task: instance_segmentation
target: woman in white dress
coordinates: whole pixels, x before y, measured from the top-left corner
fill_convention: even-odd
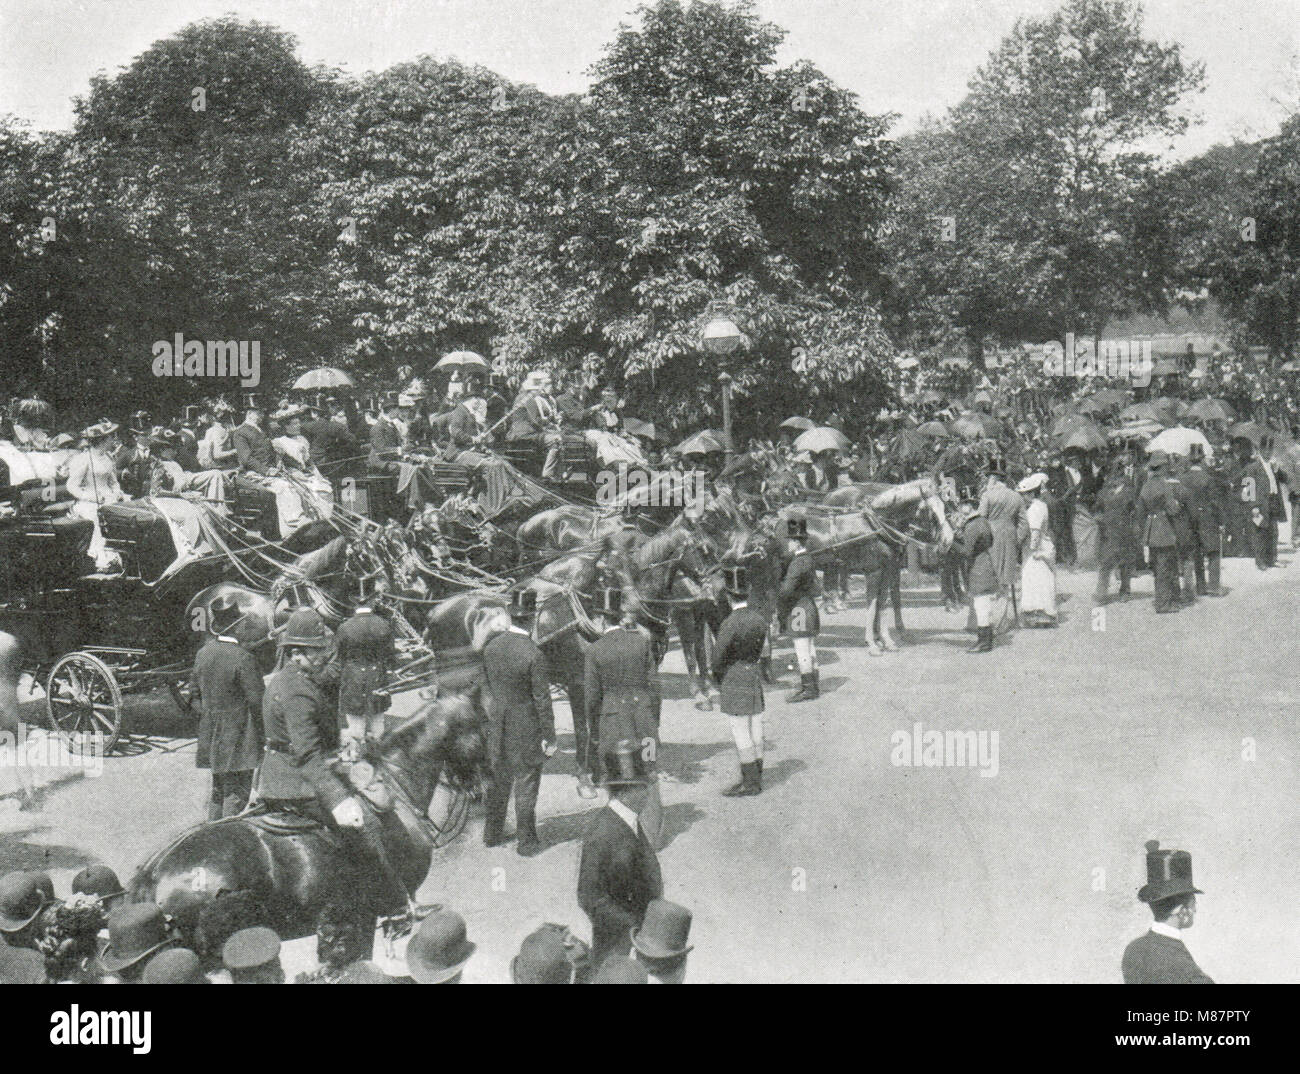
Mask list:
[[[126,498],[120,486],[113,455],[118,446],[117,424],[103,419],[86,429],[82,434],[88,445],[86,450],[74,453],[68,464],[67,492],[75,499],[68,514],[93,521],[95,530],[86,553],[93,558],[99,571],[110,571],[121,564],[116,553],[107,547],[102,534],[99,517],[99,507],[123,502]]]
[[[1021,569],[1021,608],[1027,625],[1037,627],[1053,627],[1057,625],[1055,570],[1055,551],[1048,522],[1049,510],[1043,496],[1047,480],[1046,474],[1038,472],[1022,480],[1017,490],[1027,501],[1025,516],[1030,532],[1027,550]]]

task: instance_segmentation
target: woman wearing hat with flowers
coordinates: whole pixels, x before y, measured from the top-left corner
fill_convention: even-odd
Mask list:
[[[1016,492],[1027,498],[1025,516],[1030,532],[1024,560],[1021,569],[1021,609],[1028,625],[1035,627],[1053,627],[1057,625],[1056,612],[1055,548],[1048,523],[1049,510],[1043,495],[1048,479],[1046,474],[1039,472],[1028,476],[1020,482]]]
[[[95,560],[97,570],[108,571],[121,564],[120,559],[107,545],[102,534],[99,511],[102,506],[119,503],[126,499],[118,480],[118,470],[113,455],[118,443],[118,425],[104,419],[82,431],[88,446],[85,451],[74,453],[68,464],[67,491],[75,500],[68,514],[94,522],[94,530],[87,554]]]

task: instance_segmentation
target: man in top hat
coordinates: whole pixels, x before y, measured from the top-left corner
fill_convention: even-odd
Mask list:
[[[976,627],[976,641],[966,652],[972,654],[980,654],[994,651],[994,630],[992,624],[993,602],[1000,589],[1000,582],[992,552],[996,539],[993,529],[979,507],[969,499],[960,503],[953,545],[966,560],[968,594]]]
[[[50,878],[45,872],[10,872],[0,879],[0,940],[12,947],[35,948],[35,925],[45,907],[54,901],[54,889]]]
[[[263,725],[266,741],[260,776],[260,794],[271,807],[300,812],[322,811],[343,831],[354,838],[375,867],[380,883],[374,894],[374,912],[385,915],[406,911],[410,894],[387,855],[378,818],[364,807],[361,800],[332,769],[340,744],[338,711],[327,703],[320,685],[334,652],[333,638],[317,612],[307,607],[293,612],[279,640],[282,664],[269,681],[263,699]]]
[[[545,923],[525,938],[516,957],[512,960],[510,968],[512,983],[517,984],[573,984],[589,964],[590,948],[565,926]]]
[[[285,974],[280,959],[281,939],[273,929],[259,926],[238,931],[226,941],[222,949],[222,962],[230,972],[233,984],[285,984]]]
[[[808,534],[806,519],[794,517],[786,520],[786,537],[790,559],[784,573],[777,601],[778,622],[783,630],[792,636],[801,682],[800,689],[786,698],[788,702],[795,703],[817,699],[821,695],[815,643],[820,627],[816,598],[819,588],[817,573],[807,546]]]
[[[1127,945],[1122,958],[1122,975],[1126,984],[1210,984],[1214,982],[1197,965],[1182,940],[1181,932],[1191,927],[1194,921],[1197,895],[1203,893],[1193,884],[1191,855],[1186,851],[1162,849],[1155,840],[1146,843],[1147,884],[1138,891],[1138,899],[1150,906],[1154,921],[1149,931]]]
[[[421,921],[408,941],[405,952],[405,960],[409,976],[421,984],[460,984],[464,967],[476,949],[476,945],[468,940],[465,920],[455,912],[438,907]]]
[[[722,711],[727,714],[733,740],[738,751],[741,780],[722,793],[729,797],[752,796],[760,794],[763,759],[763,714],[765,706],[759,665],[762,658],[768,630],[768,617],[749,606],[749,571],[743,566],[724,567],[724,583],[732,610],[720,627],[714,649],[714,676],[720,687]]]
[[[1148,477],[1138,497],[1138,520],[1143,529],[1143,543],[1149,548],[1153,566],[1155,593],[1154,598],[1155,612],[1162,614],[1179,610],[1178,573],[1178,548],[1180,532],[1188,539],[1191,532],[1184,511],[1180,483],[1168,473],[1169,458],[1165,452],[1158,450],[1151,453],[1148,460]]]
[[[693,915],[687,908],[660,898],[652,901],[647,908],[642,925],[632,931],[631,939],[637,961],[645,967],[650,983],[683,984],[686,968],[687,956],[693,948],[687,943]]]
[[[1237,491],[1248,517],[1247,531],[1251,537],[1251,545],[1257,569],[1264,570],[1276,566],[1277,528],[1282,509],[1277,477],[1259,446],[1244,438],[1237,438],[1234,442],[1239,458],[1244,464],[1237,478]]]
[[[577,887],[577,901],[592,922],[592,965],[598,970],[607,957],[628,955],[633,930],[641,926],[650,903],[663,895],[662,875],[653,845],[640,823],[639,814],[646,802],[649,780],[641,745],[634,740],[622,740],[606,750],[604,786],[610,790],[609,804],[594,813],[583,839]]]
[[[346,476],[354,476],[359,472],[358,461],[359,449],[357,441],[349,429],[347,410],[344,403],[336,399],[327,400],[325,411],[323,415],[303,424],[303,433],[308,438],[311,462],[336,485]]]
[[[640,743],[647,771],[652,774],[646,804],[642,811],[642,826],[656,848],[661,837],[662,806],[656,777],[662,700],[652,640],[637,627],[634,609],[624,606],[620,589],[604,588],[597,593],[597,614],[604,629],[601,637],[587,647],[584,662],[583,706],[586,714],[586,735],[587,759],[599,758],[608,744],[627,739]]]
[[[989,466],[985,487],[978,504],[978,513],[987,523],[992,533],[993,543],[989,553],[997,581],[997,593],[1008,597],[1015,603],[1020,576],[1019,548],[1021,536],[1028,533],[1025,502],[1020,495],[1005,484],[1006,473],[1003,464],[994,461]]]
[[[396,518],[397,510],[396,481],[401,469],[402,440],[399,425],[400,409],[396,393],[384,397],[381,415],[370,428],[369,439],[368,472],[372,479],[369,486],[372,496],[372,515],[376,521],[385,522]]]
[[[1098,493],[1099,550],[1098,555],[1098,570],[1093,600],[1098,606],[1110,600],[1110,582],[1112,575],[1118,572],[1119,579],[1118,597],[1125,602],[1130,596],[1133,567],[1140,554],[1135,521],[1136,503],[1138,491],[1135,481],[1132,455],[1124,454],[1115,460]]]
[[[208,611],[209,636],[197,653],[192,676],[192,688],[200,713],[195,766],[211,770],[212,776],[208,820],[237,815],[248,803],[253,788],[253,773],[261,761],[263,741],[262,714],[264,687],[262,675],[254,656],[233,632],[244,616],[233,594],[214,599]]]
[[[381,739],[384,729],[384,716],[390,705],[390,697],[378,692],[386,686],[387,675],[396,658],[395,637],[387,619],[376,611],[376,582],[364,579],[361,583],[361,597],[351,616],[340,625],[336,637],[336,650],[339,663],[339,713],[343,723],[344,745],[353,756],[359,756],[362,742]]]
[[[177,941],[161,908],[154,904],[134,903],[120,905],[108,915],[108,940],[101,949],[98,958],[99,968],[105,973],[127,983],[137,983],[146,968],[147,960],[159,951],[176,945]]]
[[[230,439],[236,453],[239,469],[246,473],[269,476],[276,470],[276,455],[270,439],[262,428],[263,412],[260,407],[250,406],[246,412],[244,422],[233,430]]]
[[[106,912],[118,906],[126,894],[115,871],[103,864],[95,864],[83,868],[73,879],[71,889],[73,895],[89,896],[99,902]]]
[[[161,427],[155,429],[148,424],[150,415],[145,411],[141,410],[134,413],[131,420],[134,445],[125,449],[117,458],[119,483],[129,498],[140,498],[149,495],[151,478],[155,459],[153,448],[154,437],[163,431]]]
[[[1187,467],[1180,477],[1192,531],[1187,556],[1191,562],[1191,579],[1184,572],[1184,584],[1189,587],[1194,582],[1197,596],[1224,596],[1220,583],[1221,529],[1225,522],[1225,489],[1217,476],[1206,470],[1204,448],[1199,442],[1189,444],[1189,457]]]
[[[488,847],[503,843],[505,817],[512,788],[515,798],[518,854],[531,857],[543,849],[536,830],[535,812],[544,762],[557,750],[547,659],[526,628],[536,615],[536,593],[530,590],[516,590],[510,611],[495,608],[492,622],[485,630],[482,651],[483,673],[475,687],[488,714],[487,748],[492,774],[486,797],[483,841]]]

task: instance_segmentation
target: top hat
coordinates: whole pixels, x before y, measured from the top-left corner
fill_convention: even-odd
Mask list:
[[[48,875],[42,872],[25,872],[17,871],[0,878],[0,932],[16,932],[26,927],[54,897],[53,885]]]
[[[808,535],[807,522],[805,518],[799,517],[794,517],[786,519],[786,537],[790,540],[806,540]]]
[[[106,865],[96,864],[84,868],[74,877],[71,888],[73,894],[92,896],[102,902],[127,894],[115,872]]]
[[[638,952],[652,959],[667,959],[685,955],[693,948],[687,944],[693,914],[686,908],[658,897],[648,904],[640,928],[634,927],[630,930],[631,942]]]
[[[599,614],[608,617],[617,617],[621,614],[622,596],[621,589],[613,587],[604,587],[597,592],[597,604],[594,610]]]
[[[239,930],[228,938],[222,948],[222,960],[225,967],[233,972],[250,970],[269,965],[279,957],[281,941],[277,933],[270,928],[258,926]]]
[[[461,916],[451,911],[440,908],[426,916],[408,942],[405,955],[408,972],[419,984],[444,984],[458,974],[476,949],[476,945],[467,939],[465,922]]]
[[[182,411],[182,422],[187,424],[196,422],[200,416],[201,408],[196,405],[185,405]]]
[[[12,947],[0,942],[0,984],[26,985],[41,984],[46,983],[45,961],[42,955],[33,949]]]
[[[611,955],[603,961],[592,979],[592,984],[648,984],[648,974],[644,966],[635,960],[624,956]]]
[[[1198,441],[1192,441],[1188,443],[1189,459],[1193,461],[1199,461],[1204,459],[1205,454],[1203,445]]]
[[[227,634],[231,627],[243,617],[243,613],[237,599],[232,595],[218,596],[209,606],[209,630],[215,635]]]
[[[165,916],[161,908],[154,904],[134,903],[119,906],[109,914],[108,922],[109,940],[100,952],[99,961],[102,968],[109,973],[117,973],[135,964],[156,951],[175,942],[169,934]]]
[[[142,984],[211,984],[203,972],[199,958],[193,951],[185,948],[172,948],[161,951],[148,961],[141,979]]]
[[[300,608],[294,611],[286,623],[278,643],[279,647],[293,646],[325,648],[332,644],[333,638],[328,628],[319,614],[312,608]]]
[[[1181,850],[1160,849],[1157,839],[1146,842],[1147,883],[1138,891],[1137,898],[1144,903],[1153,903],[1182,894],[1203,894],[1193,885],[1191,853]]]
[[[729,593],[736,596],[746,596],[750,587],[748,569],[742,565],[724,566],[722,570],[724,586]]]
[[[604,761],[605,778],[602,782],[602,786],[642,786],[648,784],[649,780],[642,758],[639,744],[631,739],[622,739],[617,743],[612,751],[605,754]]]
[[[152,424],[150,420],[151,416],[148,411],[141,409],[133,413],[130,419],[132,432],[137,434],[146,433],[151,429]]]
[[[527,618],[536,615],[537,596],[536,591],[529,589],[517,589],[511,595],[511,602],[510,611],[513,618]]]
[[[988,464],[986,468],[987,475],[991,477],[997,477],[1001,479],[1005,479],[1007,475],[1005,465],[999,461],[993,461]]]
[[[242,398],[246,410],[261,410],[262,408],[260,403],[261,393],[244,393]]]
[[[574,969],[560,933],[553,927],[543,926],[524,939],[518,954],[512,961],[510,969],[513,984],[569,984],[573,981]]]

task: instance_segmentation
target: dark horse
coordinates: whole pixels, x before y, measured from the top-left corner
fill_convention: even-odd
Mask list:
[[[350,846],[348,836],[295,815],[252,812],[190,828],[151,856],[138,870],[130,885],[129,902],[156,902],[192,938],[202,907],[223,892],[249,892],[266,911],[266,923],[287,940],[312,933],[321,908],[334,901],[379,905],[379,881],[360,864],[367,860]],[[451,841],[463,826],[468,806],[465,790],[483,775],[485,749],[480,717],[464,694],[431,700],[373,747],[373,766],[389,793],[394,808],[378,814],[389,857],[412,892],[428,874],[433,850]]]

